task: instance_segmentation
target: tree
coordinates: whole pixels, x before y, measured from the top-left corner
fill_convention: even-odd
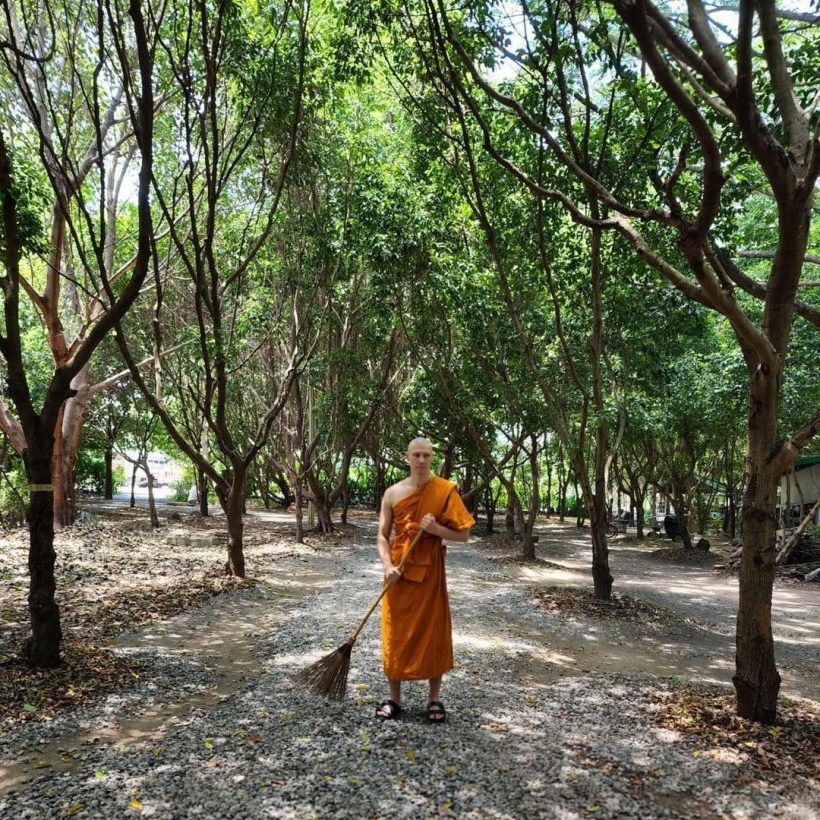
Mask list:
[[[747,482],[743,505],[744,556],[740,578],[735,685],[739,715],[758,721],[774,720],[780,680],[775,664],[771,625],[776,490],[780,476],[820,427],[820,408],[785,435],[779,428],[779,405],[794,317],[819,324],[820,312],[797,295],[807,249],[815,186],[820,168],[820,144],[813,95],[817,87],[816,22],[797,29],[778,19],[774,3],[740,0],[735,37],[710,18],[701,0],[689,0],[686,21],[645,0],[613,0],[614,18],[597,4],[521,3],[531,36],[517,54],[504,46],[506,33],[490,5],[466,12],[467,24],[441,0],[428,0],[422,9],[442,30],[447,52],[457,59],[470,81],[460,92],[475,117],[487,102],[502,109],[541,145],[600,203],[601,215],[583,210],[563,190],[546,188],[502,152],[485,129],[484,147],[506,170],[539,197],[562,203],[578,223],[616,233],[649,265],[687,297],[722,315],[733,331],[746,364],[748,379]],[[600,107],[587,82],[580,42],[596,47],[599,58],[599,86],[631,108],[632,123],[639,125],[640,138],[629,143],[630,128],[624,127],[622,146],[601,169],[586,168],[572,152],[576,118],[593,117]],[[766,190],[777,213],[776,245],[765,280],[752,278],[732,257],[731,213],[743,186],[733,184],[725,168],[742,169],[744,176]],[[489,81],[471,52],[475,39],[522,65],[527,80],[538,85],[537,109]],[[576,72],[571,94],[557,93],[552,79],[569,52]],[[640,174],[649,184],[631,189],[620,181]],[[551,103],[548,122],[539,115],[544,99]],[[761,311],[750,305],[747,295],[760,302]]]
[[[169,239],[157,251],[154,273],[155,301],[150,334],[122,326],[118,335],[120,349],[139,388],[177,446],[214,487],[227,519],[228,535],[226,572],[244,578],[243,519],[249,466],[263,447],[311,350],[311,316],[302,314],[300,291],[315,292],[301,270],[285,268],[273,244],[279,209],[296,154],[302,118],[308,45],[309,3],[282,3],[263,18],[232,4],[207,5],[191,2],[174,5],[155,40],[169,92],[179,104],[165,109],[161,128],[166,138],[151,183]],[[152,385],[140,372],[127,339],[138,339],[157,358]],[[176,363],[161,364],[161,354],[170,335],[172,342],[187,342]],[[264,392],[265,409],[252,431],[246,428],[260,390]],[[256,367],[257,353],[263,349],[277,358]],[[274,337],[280,346],[267,344]]]
[[[61,629],[59,608],[55,600],[54,504],[51,466],[56,452],[55,431],[67,400],[74,395],[73,381],[87,366],[94,351],[136,300],[147,274],[151,257],[152,223],[148,189],[152,170],[154,113],[152,33],[145,22],[140,4],[132,1],[128,9],[129,27],[122,6],[109,2],[97,9],[67,7],[64,11],[86,31],[93,32],[96,43],[95,64],[81,65],[68,58],[93,130],[92,167],[96,158],[99,180],[93,191],[79,191],[74,160],[65,148],[72,145],[71,119],[57,108],[50,109],[51,117],[45,120],[32,84],[44,89],[52,107],[61,84],[65,39],[55,27],[63,12],[51,7],[46,15],[35,15],[32,8],[18,21],[6,3],[0,37],[4,70],[15,77],[24,93],[17,114],[18,132],[10,139],[8,118],[0,126],[0,198],[3,210],[2,232],[4,320],[0,341],[0,353],[5,363],[8,392],[19,419],[30,498],[27,513],[30,535],[29,564],[30,577],[29,605],[32,633],[23,650],[33,666],[54,667],[60,662]],[[59,253],[68,243],[82,263],[81,271],[104,297],[97,300],[86,332],[75,341],[66,357],[57,359],[39,411],[34,403],[21,333],[21,292],[32,292],[23,268],[32,253],[20,209],[22,179],[16,176],[16,159],[26,139],[35,149],[52,189],[59,215],[53,225],[62,226],[51,239],[49,253]],[[119,107],[116,95],[109,100],[111,75],[122,79],[127,113],[139,151],[138,215],[133,266],[129,278],[114,282],[104,261],[108,232],[105,208],[96,214],[92,202],[104,203],[110,175],[103,159],[112,148],[107,121]],[[83,277],[68,271],[68,282],[82,289]],[[45,278],[56,284],[59,276],[50,270]],[[45,299],[58,299],[57,291],[47,291]]]
[[[115,289],[136,263],[134,244],[117,240],[121,229],[121,194],[125,179],[133,176],[133,163],[137,148],[130,119],[122,116],[123,84],[101,41],[96,67],[85,44],[93,42],[95,23],[79,5],[59,0],[45,5],[47,13],[37,16],[27,2],[4,3],[9,37],[4,76],[0,80],[10,111],[20,114],[18,101],[23,104],[28,123],[13,114],[7,122],[20,128],[26,144],[41,161],[38,167],[18,157],[18,165],[29,165],[28,182],[50,212],[46,229],[50,240],[40,243],[41,265],[29,254],[20,283],[26,300],[22,307],[25,314],[34,311],[43,328],[43,339],[57,369],[66,365],[104,311],[110,295],[105,288]],[[73,376],[70,395],[58,414],[51,479],[55,525],[61,528],[74,520],[74,466],[89,401],[110,386],[108,379],[95,383],[90,379],[91,360]],[[21,450],[23,438],[19,419],[0,411],[0,427]],[[58,32],[56,19],[73,19],[77,25],[70,31]],[[101,76],[99,83],[73,82],[73,76],[91,78],[96,70]],[[97,229],[100,249],[89,247],[89,237]],[[94,196],[101,196],[99,211],[95,218]],[[33,142],[39,138],[44,148],[38,152]],[[93,222],[78,217],[85,212]],[[100,175],[100,185],[95,183],[95,172]],[[17,49],[16,60],[9,57]]]

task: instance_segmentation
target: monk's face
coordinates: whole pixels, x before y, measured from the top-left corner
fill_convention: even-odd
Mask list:
[[[429,445],[419,444],[411,446],[407,453],[407,460],[411,470],[411,474],[417,478],[424,478],[430,475],[433,455],[432,449]]]

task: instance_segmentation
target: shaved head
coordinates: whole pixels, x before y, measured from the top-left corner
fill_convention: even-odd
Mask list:
[[[432,450],[433,448],[431,442],[427,438],[421,437],[417,437],[412,439],[408,445],[407,452],[409,453],[411,450],[419,448],[426,448]]]

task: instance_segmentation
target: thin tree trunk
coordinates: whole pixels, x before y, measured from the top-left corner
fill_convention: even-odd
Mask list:
[[[591,496],[589,508],[591,520],[592,542],[592,572],[595,597],[601,600],[610,600],[613,581],[609,565],[607,537],[607,516],[606,507],[609,435],[604,408],[603,379],[601,371],[604,345],[602,296],[604,273],[601,255],[602,228],[594,227],[590,235],[591,297],[593,324],[590,350],[593,402],[597,419],[595,430],[595,452],[593,466],[594,489],[590,483],[579,452],[578,466],[587,499]],[[600,218],[599,206],[592,190],[588,190],[590,213],[595,219]]]
[[[324,534],[332,533],[335,529],[332,519],[330,506],[323,493],[315,505],[317,519],[316,530]]]
[[[547,475],[546,498],[546,518],[551,518],[552,481],[552,463],[550,459],[547,464]]]
[[[515,527],[516,523],[516,515],[517,495],[511,484],[505,487],[507,495],[507,502],[505,510],[505,527],[507,536],[511,538],[515,537],[516,531]]]
[[[589,506],[592,546],[592,573],[595,597],[601,600],[610,600],[613,581],[610,569],[608,557],[607,528],[607,511],[603,496],[596,493]]]
[[[350,502],[350,493],[349,486],[346,481],[342,493],[342,509],[340,519],[343,525],[347,525],[347,515]]]
[[[743,556],[740,567],[738,611],[736,625],[736,667],[733,682],[737,695],[737,710],[739,715],[748,719],[770,723],[774,721],[781,679],[775,663],[771,616],[771,603],[775,569],[775,522],[776,492],[781,477],[770,466],[769,457],[779,443],[777,423],[779,373],[765,373],[758,367],[751,377],[748,431],[748,481],[743,504]]]
[[[303,491],[301,478],[297,478],[295,482],[295,505],[296,527],[296,539],[297,543],[304,543],[304,536],[303,503]]]
[[[452,473],[453,465],[453,458],[455,446],[453,442],[448,442],[444,451],[440,469],[440,476],[449,480]]]
[[[109,500],[113,499],[113,450],[111,446],[107,445],[104,452],[104,460],[105,464],[104,473],[104,499]]]
[[[382,498],[386,489],[385,482],[385,475],[384,462],[378,453],[374,458],[375,479],[374,490],[374,506],[376,510],[380,510]]]
[[[209,482],[208,477],[204,471],[197,468],[195,470],[196,478],[199,512],[202,517],[209,517],[209,505],[208,500]]]
[[[154,478],[150,471],[146,460],[143,467],[147,477],[148,502],[149,506],[149,518],[152,529],[159,528],[160,524],[158,517],[157,512],[154,494]]]
[[[36,667],[53,668],[59,665],[62,635],[59,607],[55,599],[55,584],[54,569],[56,558],[54,543],[53,497],[49,487],[51,480],[51,446],[36,447],[33,443],[24,454],[27,478],[32,488],[26,516],[29,528],[29,550],[28,563],[30,582],[28,601],[32,634],[26,641],[23,650],[25,657]]]
[[[245,496],[245,480],[246,472],[243,466],[233,463],[231,473],[231,483],[224,506],[228,531],[228,559],[226,565],[226,573],[240,578],[245,578],[245,564],[243,540],[244,534],[244,521],[243,516]]]
[[[534,561],[536,557],[534,534],[534,529],[540,505],[538,450],[538,443],[535,436],[531,436],[531,446],[529,454],[530,469],[532,485],[530,497],[529,510],[527,517],[523,524],[523,544],[522,553],[525,560]]]
[[[574,474],[573,478],[573,482],[575,497],[576,525],[578,527],[582,527],[585,521],[584,508],[584,503],[581,492],[579,490],[577,474]]]
[[[54,432],[54,447],[51,459],[51,473],[50,482],[53,488],[53,512],[55,529],[61,529],[72,522],[68,517],[66,493],[66,478],[63,468],[63,445],[62,424],[65,404],[60,410]]]
[[[634,494],[636,530],[637,530],[637,539],[641,541],[644,537],[645,515],[644,511],[645,495],[637,486],[633,490]]]
[[[129,508],[134,509],[135,507],[135,489],[136,481],[137,465],[133,463],[132,467],[131,486]]]
[[[488,482],[484,495],[485,511],[487,522],[487,533],[490,534],[494,532],[494,524],[496,500],[491,488],[490,482]]]

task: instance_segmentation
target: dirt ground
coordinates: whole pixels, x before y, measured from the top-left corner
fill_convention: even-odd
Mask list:
[[[121,504],[89,504],[90,517],[58,536],[57,585],[71,667],[56,673],[31,673],[14,661],[27,630],[26,532],[7,533],[0,541],[0,659],[5,673],[0,684],[0,736],[27,720],[49,721],[68,710],[133,684],[141,672],[105,647],[155,646],[200,659],[218,680],[205,695],[182,699],[122,720],[110,734],[119,743],[155,737],[174,722],[174,715],[226,698],[254,676],[253,645],[261,630],[276,629],[277,618],[286,618],[288,605],[333,583],[346,550],[373,543],[373,560],[376,564],[374,515],[353,513],[350,525],[330,537],[310,536],[305,544],[296,544],[292,516],[282,512],[253,512],[248,516],[246,546],[250,580],[243,583],[224,578],[224,521],[218,516],[203,520],[184,507],[162,507],[163,527],[151,532],[144,510],[129,510]],[[534,605],[560,617],[550,635],[521,624],[521,647],[538,646],[540,651],[514,652],[511,662],[522,680],[548,684],[563,677],[598,673],[635,672],[722,684],[730,683],[734,661],[733,631],[737,597],[737,574],[715,568],[730,547],[718,543],[705,558],[694,560],[668,541],[645,541],[619,536],[611,542],[611,569],[615,579],[613,601],[605,605],[592,599],[588,531],[547,519],[538,524],[537,562],[521,562],[516,543],[499,534],[474,538],[466,547],[486,558],[486,571],[472,581],[469,594],[497,593],[505,584],[530,591]],[[811,710],[820,707],[820,585],[778,579],[774,590],[773,615],[778,665],[783,678],[782,695],[802,700]],[[84,733],[75,731],[38,750],[38,760],[55,767],[71,765],[71,748],[88,741]],[[32,777],[26,758],[0,767],[0,792]],[[213,604],[217,595],[240,591],[226,613]],[[485,639],[494,640],[490,622]]]
[[[646,603],[655,610],[637,619],[620,618],[618,605],[601,611],[587,630],[582,653],[584,667],[596,671],[644,671],[660,675],[676,675],[729,684],[734,666],[734,635],[738,593],[737,572],[715,569],[733,549],[726,541],[711,536],[712,548],[705,556],[695,558],[667,539],[649,539],[639,542],[633,536],[617,536],[609,543],[614,596]],[[820,701],[820,583],[806,583],[778,575],[773,593],[772,614],[778,667],[783,680],[781,693]],[[568,588],[587,593],[591,585],[589,532],[553,521],[544,521],[538,526],[539,538],[536,564],[518,563],[517,583]],[[492,554],[513,555],[514,545],[498,536],[477,545]],[[569,621],[590,621],[590,612],[582,612],[578,603],[565,599],[559,607]],[[572,655],[575,635],[570,633],[566,651]]]

